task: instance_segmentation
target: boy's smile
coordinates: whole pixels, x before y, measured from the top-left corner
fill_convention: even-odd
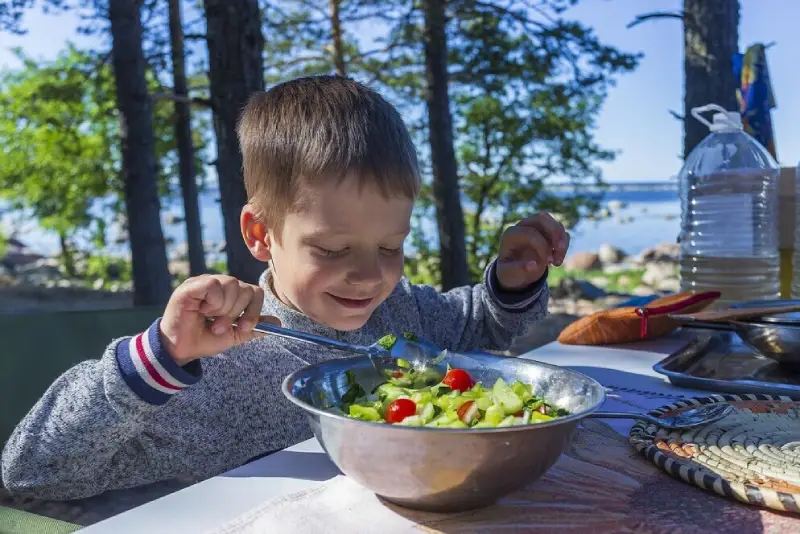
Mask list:
[[[316,180],[316,184],[307,185],[299,192],[296,207],[286,215],[279,232],[269,229],[268,238],[275,292],[279,299],[320,323],[338,330],[353,330],[363,326],[377,307],[388,297],[403,275],[403,243],[409,232],[413,200],[399,196],[386,197],[373,185],[360,187],[358,177],[350,172],[340,181],[334,178]]]

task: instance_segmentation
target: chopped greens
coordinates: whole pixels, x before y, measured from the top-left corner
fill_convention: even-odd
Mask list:
[[[534,424],[550,421],[570,414],[567,410],[553,406],[545,399],[534,394],[532,386],[518,381],[508,384],[501,377],[490,387],[479,382],[475,383],[464,370],[451,370],[470,381],[466,384],[448,386],[441,382],[415,387],[399,384],[395,381],[380,383],[368,396],[360,386],[351,386],[342,399],[342,410],[352,418],[374,422],[433,428],[498,428]]]
[[[366,397],[366,393],[362,387],[357,381],[355,375],[350,371],[346,371],[346,380],[349,387],[341,399],[341,408],[346,414],[353,403],[354,404],[359,398]]]
[[[376,343],[386,349],[387,351],[391,351],[392,347],[396,344],[397,340],[396,336],[392,334],[387,334],[378,340]]]

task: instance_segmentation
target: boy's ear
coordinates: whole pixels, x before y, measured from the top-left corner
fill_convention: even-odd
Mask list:
[[[271,259],[271,244],[268,230],[265,224],[259,221],[252,206],[248,203],[243,207],[240,220],[241,230],[245,243],[253,256],[264,263]]]

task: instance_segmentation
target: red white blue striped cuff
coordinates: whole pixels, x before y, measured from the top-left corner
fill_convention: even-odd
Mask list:
[[[172,395],[199,381],[202,377],[202,369],[198,360],[183,367],[179,366],[164,349],[161,343],[159,330],[160,318],[145,331],[135,336],[123,339],[117,344],[116,354],[118,365],[123,378],[130,388],[145,402],[158,405],[166,403]]]

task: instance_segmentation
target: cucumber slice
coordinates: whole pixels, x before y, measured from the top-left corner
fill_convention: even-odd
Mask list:
[[[468,425],[459,420],[450,423],[446,425],[444,425],[444,427],[449,428],[470,428]]]
[[[516,418],[512,415],[510,415],[504,419],[497,426],[498,428],[503,427],[509,427],[514,426]]]
[[[382,421],[382,418],[379,412],[373,407],[357,405],[351,405],[349,409],[349,415],[354,418],[367,421]]]
[[[489,397],[484,396],[479,398],[475,401],[477,406],[481,411],[485,411],[493,405],[493,400]]]
[[[445,426],[452,422],[447,413],[443,413],[433,419],[430,423],[431,425],[440,426]]]
[[[420,427],[424,426],[425,422],[419,415],[410,416],[405,418],[402,422],[396,424],[407,426]]]
[[[514,414],[523,409],[523,400],[509,387],[505,383],[502,379],[498,379],[492,391],[495,401],[502,406],[505,414],[508,415]]]
[[[493,405],[488,407],[485,412],[484,421],[492,427],[496,426],[505,419],[505,414],[502,407],[499,405]]]
[[[432,401],[433,397],[429,391],[419,391],[414,393],[411,397],[414,402],[419,405],[424,405]]]
[[[542,422],[549,421],[553,419],[553,417],[543,414],[537,411],[533,411],[531,414],[531,422]]]
[[[428,402],[420,411],[419,415],[426,424],[432,421],[435,415],[435,409],[432,403]]]

